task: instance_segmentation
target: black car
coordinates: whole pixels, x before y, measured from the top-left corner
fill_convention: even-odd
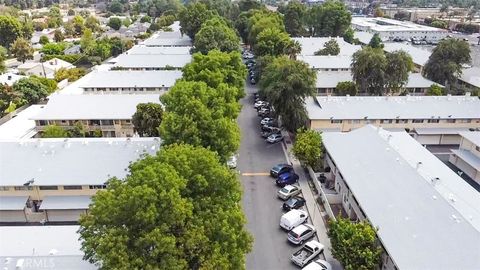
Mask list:
[[[288,211],[292,210],[293,209],[298,209],[304,206],[305,204],[306,203],[304,198],[297,196],[290,198],[289,200],[283,203],[283,210]]]
[[[270,171],[270,175],[275,178],[279,176],[278,175],[288,172],[294,172],[294,170],[292,166],[288,164],[276,164]]]
[[[261,133],[261,137],[264,138],[266,138],[273,134],[280,134],[281,132],[281,130],[280,129],[275,127],[271,127],[270,130],[266,131],[262,131]]]

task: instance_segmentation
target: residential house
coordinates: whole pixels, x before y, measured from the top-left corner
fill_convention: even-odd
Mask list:
[[[72,46],[64,50],[64,54],[66,55],[79,54],[81,53],[81,46],[79,45],[75,45],[73,46]]]
[[[29,76],[32,75],[53,79],[56,71],[62,68],[69,69],[76,67],[70,63],[63,60],[56,58],[54,58],[44,62],[27,62],[21,65],[17,68],[19,72]]]
[[[0,84],[7,84],[5,85],[11,86],[17,81],[23,78],[25,78],[25,76],[19,75],[13,73],[7,72],[8,73],[0,74]]]
[[[469,177],[475,181],[480,185],[480,134],[479,130],[474,132],[460,132],[461,140],[460,145],[458,150],[452,150],[452,154],[450,155],[449,162],[454,165]]]

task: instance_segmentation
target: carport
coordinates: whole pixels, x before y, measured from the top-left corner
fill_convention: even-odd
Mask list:
[[[29,196],[0,196],[0,222],[27,222],[27,219],[25,211],[26,206]]]
[[[413,131],[415,131],[414,137],[420,144],[425,145],[459,145],[460,143],[461,137],[458,133],[470,130],[467,128],[417,128]]]
[[[89,205],[91,201],[91,196],[45,196],[39,209],[46,213],[46,218],[47,222],[77,222],[81,214],[86,214],[88,210]]]

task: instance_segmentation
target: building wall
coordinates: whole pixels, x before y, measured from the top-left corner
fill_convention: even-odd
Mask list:
[[[46,214],[46,218],[48,222],[77,222],[79,219],[81,214],[86,214],[88,210],[84,209],[69,209],[67,210],[45,210]]]
[[[161,93],[169,90],[171,88],[169,87],[122,87],[120,88],[84,88],[85,93],[86,92],[93,93],[102,93],[100,94],[106,93],[110,94],[121,93],[140,93],[145,94],[145,92],[152,93]]]
[[[404,89],[411,95],[414,96],[424,96],[428,90],[428,88],[420,87],[416,87],[418,88],[408,88]],[[336,87],[331,87],[333,88],[316,88],[317,94],[317,96],[324,96],[331,95],[335,95],[334,93],[336,89]],[[397,92],[399,93],[394,93],[393,95],[397,96],[401,94],[401,92]],[[363,93],[359,93],[356,95],[366,95],[368,94],[361,92]]]
[[[104,189],[106,186],[90,185],[92,186],[86,185],[82,186],[49,186],[57,188],[56,190],[45,190],[43,186],[33,186],[29,187],[21,186],[13,187],[15,186],[2,186],[0,190],[0,196],[29,196],[33,200],[42,200],[46,196],[71,196],[86,195],[91,196],[95,194],[99,189]],[[81,189],[68,190],[67,187],[81,187]]]
[[[480,171],[476,169],[460,158],[454,154],[451,154],[449,158],[449,162],[456,166],[456,167],[462,171],[472,179],[478,183],[480,184]],[[465,150],[470,152],[477,157],[480,158],[480,146],[476,145],[470,141],[462,137],[462,141],[461,139],[459,150]]]
[[[429,119],[424,119],[422,123],[414,123],[412,119],[382,119],[384,120],[376,119],[363,119],[345,120],[339,119],[327,120],[324,119],[320,120],[310,120],[309,125],[310,129],[333,129],[345,132],[370,124],[387,129],[391,128],[396,129],[408,129],[412,130],[416,128],[480,128],[480,119],[451,119],[449,120],[443,119],[436,123],[428,123]]]
[[[24,210],[17,210],[13,211],[0,211],[0,222],[26,222],[26,216]]]
[[[463,138],[460,145],[460,149],[463,149],[469,151],[476,156],[480,158],[480,145],[476,145],[472,142],[464,138]]]
[[[56,125],[62,127],[66,130],[72,129],[76,123],[81,123],[86,132],[90,133],[90,136],[95,136],[95,132],[100,131],[102,132],[102,137],[131,137],[135,135],[133,123],[131,123],[131,119],[126,119],[122,120],[35,120],[36,128],[37,132],[43,132],[47,126],[52,125]]]

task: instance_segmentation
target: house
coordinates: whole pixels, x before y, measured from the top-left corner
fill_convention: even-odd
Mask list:
[[[64,54],[66,55],[79,54],[81,53],[81,46],[79,45],[75,45],[73,46],[72,46],[64,50]]]
[[[1,269],[6,270],[33,269],[68,270],[90,270],[99,269],[95,265],[83,260],[84,253],[81,249],[81,243],[79,239],[79,226],[0,226],[0,233],[0,265]]]
[[[332,39],[336,41],[339,46],[340,50],[339,55],[344,55],[351,56],[357,51],[361,49],[361,46],[357,45],[353,45],[344,41],[342,37],[299,37],[297,38],[292,38],[292,40],[299,42],[302,48],[302,49],[299,55],[313,55],[319,50],[324,48],[324,44]]]
[[[34,137],[37,133],[35,126],[35,121],[30,119],[39,113],[43,109],[44,105],[30,105],[30,106],[21,111],[14,114],[11,119],[0,125],[0,139],[26,139]]]
[[[59,94],[51,96],[48,102],[40,112],[31,118],[35,122],[37,132],[41,132],[50,125],[56,125],[68,130],[73,128],[80,123],[89,136],[96,136],[100,133],[104,137],[131,137],[135,135],[134,128],[131,120],[133,115],[136,111],[136,106],[141,103],[160,103],[159,98],[159,94],[148,94],[126,95],[111,94],[97,95],[66,95]]]
[[[192,48],[192,47],[188,46],[176,47],[148,47],[144,45],[136,45],[126,52],[126,54],[135,55],[135,54],[150,55],[157,55],[155,54],[164,55],[189,55]]]
[[[36,31],[32,34],[32,38],[30,40],[32,44],[32,45],[36,45],[39,44],[39,43],[41,36],[47,36],[51,42],[51,40],[53,40],[55,30],[54,28],[50,28],[48,29],[44,29],[41,31]]]
[[[316,71],[351,71],[351,66],[352,58],[350,55],[324,56],[305,55],[297,56],[297,60],[305,62],[310,68]]]
[[[76,222],[80,214],[85,213],[90,203],[90,197],[100,190],[106,188],[106,181],[112,177],[124,178],[128,173],[126,169],[130,164],[148,154],[154,155],[160,148],[160,138],[54,138],[46,139],[0,140],[0,153],[9,153],[0,155],[0,223],[13,222]]]
[[[448,96],[321,96],[305,99],[308,120],[307,125],[312,129],[324,131],[339,131],[344,132],[353,130],[369,124],[392,130],[404,130],[408,132],[422,144],[460,144],[459,132],[480,128],[480,99],[468,95],[462,96]]]
[[[7,72],[8,73],[0,74],[0,84],[5,84],[9,86],[11,86],[17,81],[21,79],[26,77],[27,76],[18,75],[13,73]]]
[[[460,132],[461,140],[460,145],[458,150],[452,150],[453,153],[450,155],[449,162],[456,166],[459,169],[475,181],[480,184],[480,132],[478,131],[472,132]]]
[[[63,60],[56,58],[54,58],[47,61],[38,63],[39,62],[28,62],[21,65],[17,68],[19,72],[29,76],[32,75],[49,78],[53,79],[55,74],[58,70],[62,68],[69,69],[76,67],[70,63]]]
[[[383,253],[380,268],[385,270],[406,269],[480,269],[479,245],[480,237],[480,194],[453,171],[405,132],[391,132],[369,125],[346,133],[336,132],[326,132],[322,134],[325,153],[326,182],[333,190],[322,200],[328,207],[337,206],[341,208],[344,215],[353,221],[366,220],[377,229],[377,234]]]
[[[84,89],[85,93],[144,93],[163,93],[171,88],[177,80],[182,78],[182,71],[176,70],[146,71],[128,71],[118,70],[116,71],[93,71],[89,77],[79,86]]]
[[[116,69],[131,70],[152,70],[179,69],[183,68],[186,64],[190,63],[192,59],[192,55],[169,55],[151,54],[153,55],[145,54],[123,54],[118,56],[115,60],[114,66]]]
[[[352,81],[353,77],[350,72],[340,71],[323,71],[317,72],[316,85],[317,95],[334,95],[338,83],[348,81]],[[405,91],[412,95],[425,95],[431,85],[435,84],[434,82],[429,80],[425,78],[419,73],[410,73],[406,84],[404,87]],[[396,93],[397,95],[403,93]],[[358,93],[361,94],[367,94],[365,93]]]

